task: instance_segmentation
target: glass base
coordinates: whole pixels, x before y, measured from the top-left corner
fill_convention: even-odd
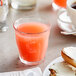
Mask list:
[[[8,27],[7,28],[6,22],[0,22],[0,32],[4,32],[7,31]]]
[[[42,61],[43,63],[45,59],[43,59],[40,61],[33,62],[29,62],[24,60],[19,56],[21,62],[27,65],[31,65],[29,66],[34,65],[38,65],[42,63]]]
[[[25,10],[34,9],[36,6],[36,4],[27,5],[23,6],[17,4],[13,2],[12,1],[11,6],[15,9],[21,10]]]
[[[56,11],[60,9],[62,7],[60,7],[53,2],[52,5],[53,9]]]

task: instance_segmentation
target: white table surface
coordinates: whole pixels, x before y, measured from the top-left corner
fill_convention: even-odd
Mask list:
[[[24,11],[16,10],[10,7],[8,16],[7,21],[7,23],[9,27],[8,31],[3,33],[0,33],[0,72],[5,72],[9,71],[22,70],[29,68],[35,67],[37,66],[27,66],[21,63],[20,62],[18,56],[18,51],[17,46],[15,40],[15,36],[13,26],[14,21],[19,18],[24,17],[31,17],[31,15],[33,16],[40,17],[44,20],[45,20],[51,23],[52,24],[51,27],[50,35],[49,44],[45,59],[45,62],[41,63],[43,64],[38,65],[42,70],[42,72],[45,68],[51,61],[60,56],[60,52],[62,48],[69,46],[76,46],[76,37],[74,36],[65,36],[60,34],[60,30],[61,31],[56,22],[56,18],[57,16],[56,12],[54,12],[51,5],[51,1],[49,0],[38,0],[37,3],[37,5],[35,9],[28,11]]]

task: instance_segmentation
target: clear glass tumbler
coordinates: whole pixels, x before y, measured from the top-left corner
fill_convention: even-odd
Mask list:
[[[2,32],[6,31],[8,27],[6,23],[7,16],[8,12],[8,0],[0,0],[0,32]]]
[[[54,9],[56,10],[58,10],[57,19],[58,25],[61,27],[67,26],[71,24],[71,20],[69,16],[68,17],[67,8],[67,0],[53,0],[53,3],[52,4]],[[56,9],[56,5],[58,8]]]
[[[66,1],[68,0],[53,0],[52,7],[53,5],[54,10],[57,10],[61,8],[66,8]]]
[[[17,45],[19,50],[19,55],[21,62],[26,64],[29,65],[35,65],[40,64],[43,60],[44,62],[44,59],[48,45],[49,36],[50,32],[50,26],[51,25],[47,24],[41,20],[40,19],[30,18],[23,18],[19,19],[15,22],[13,28],[14,26],[15,32]]]
[[[36,0],[11,0],[11,6],[16,9],[33,9],[36,5]]]

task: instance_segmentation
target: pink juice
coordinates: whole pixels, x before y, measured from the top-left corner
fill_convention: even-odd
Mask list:
[[[20,24],[17,28],[17,30],[21,32],[22,33],[20,33],[16,31],[16,39],[17,45],[19,49],[20,57],[24,60],[32,62],[39,61],[43,59],[44,59],[45,55],[48,45],[49,34],[50,32],[49,26],[48,26],[45,24],[40,23],[36,22],[30,22],[32,23],[28,23]]]
[[[67,0],[54,0],[55,4],[56,4],[61,7],[66,8],[66,4]]]

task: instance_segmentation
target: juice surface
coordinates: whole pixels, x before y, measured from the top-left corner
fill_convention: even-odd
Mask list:
[[[29,35],[27,34],[22,34],[16,31],[16,39],[19,50],[20,55],[23,60],[30,61],[30,62],[39,61],[41,60],[45,57],[46,49],[47,51],[48,41],[50,30],[49,30],[46,32],[44,32],[46,29],[48,29],[48,26],[46,25],[45,24],[32,22],[33,23],[26,23],[22,24],[17,27],[17,30],[25,33],[33,33],[31,34],[29,34],[31,36],[27,36]],[[45,33],[43,33],[43,34],[39,32],[43,32]],[[35,34],[38,33],[38,35]],[[31,35],[33,34],[33,36]]]
[[[19,25],[19,27],[17,29],[22,32],[27,33],[33,33],[31,34],[35,33],[38,33],[43,32],[48,29],[45,24],[37,23],[33,22],[31,23],[27,23]]]
[[[66,8],[66,4],[67,0],[54,0],[55,4],[56,4],[61,7]]]

